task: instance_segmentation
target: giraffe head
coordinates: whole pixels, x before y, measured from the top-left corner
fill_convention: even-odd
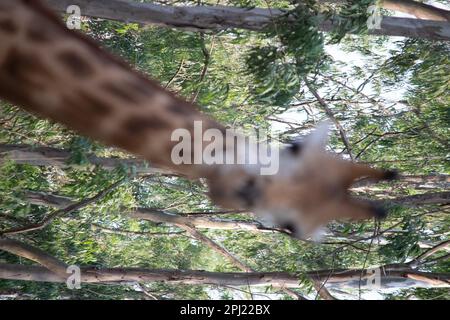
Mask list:
[[[357,220],[373,218],[382,218],[386,216],[386,212],[380,205],[366,200],[356,199],[350,196],[348,189],[355,180],[365,177],[377,180],[395,178],[395,172],[376,169],[347,161],[325,151],[328,133],[328,125],[322,125],[311,134],[301,141],[297,141],[282,149],[279,154],[279,171],[273,175],[261,175],[243,166],[228,166],[209,177],[210,195],[215,202],[225,207],[236,208],[236,204],[257,214],[279,226],[289,231],[295,236],[304,238],[312,235],[320,227],[333,220],[340,220],[344,219]]]

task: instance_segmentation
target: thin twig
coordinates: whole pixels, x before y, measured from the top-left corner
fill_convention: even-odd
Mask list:
[[[176,72],[175,73],[167,83],[164,87],[166,89],[168,88],[178,75],[180,72],[184,64],[184,57],[181,61],[179,66]]]
[[[352,149],[346,133],[343,127],[337,119],[327,104],[313,87],[305,77],[304,79],[305,83],[309,90],[315,97],[323,108],[328,117],[334,124],[338,130],[345,147],[352,161],[354,161],[354,158],[352,153]]]
[[[61,216],[66,215],[72,212],[80,209],[101,199],[123,182],[124,179],[121,179],[98,193],[94,196],[90,198],[84,199],[76,203],[70,205],[64,208],[57,210],[45,217],[42,221],[38,223],[16,228],[12,228],[8,230],[0,231],[0,235],[6,235],[19,234],[33,231],[40,230],[44,228],[48,225],[56,218]]]
[[[413,268],[423,263],[424,260],[438,251],[445,248],[450,245],[450,240],[448,240],[440,243],[427,250],[406,264]]]
[[[358,300],[361,300],[361,285],[363,274],[365,271],[366,265],[371,249],[375,237],[379,236],[379,226],[380,226],[379,222],[375,222],[376,224],[374,228],[374,233],[369,245],[369,248],[364,260],[360,275],[358,286]]]
[[[198,87],[191,101],[191,103],[195,103],[197,99],[201,89],[201,84],[205,78],[207,73],[208,68],[210,63],[211,57],[212,52],[214,47],[214,36],[212,39],[210,48],[209,52],[206,48],[205,45],[204,33],[200,33],[201,40],[202,46],[202,52],[204,56],[204,65],[201,72],[200,78],[198,83]]]

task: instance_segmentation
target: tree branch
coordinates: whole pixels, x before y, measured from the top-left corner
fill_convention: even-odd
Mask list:
[[[0,238],[0,250],[6,251],[10,253],[36,262],[43,266],[54,273],[61,276],[66,276],[67,265],[61,261],[57,259],[43,251],[39,249],[18,241],[4,238]]]
[[[190,270],[160,270],[133,268],[100,268],[82,267],[81,281],[91,283],[114,282],[168,282],[190,284],[235,285],[271,285],[279,287],[298,287],[299,281],[298,275],[281,272],[254,272],[242,273],[224,272],[224,273]],[[61,282],[66,280],[66,264],[41,250],[15,240],[7,239],[0,239],[0,249],[26,258],[35,261],[44,266],[47,269],[31,266],[0,264],[0,279],[30,280],[35,281]],[[423,286],[444,287],[450,287],[450,273],[432,273],[422,272],[412,269],[409,265],[381,265],[380,270],[381,283],[387,288],[393,283],[396,287],[400,281],[405,286],[419,287]],[[366,270],[354,269],[335,269],[331,270],[320,270],[303,273],[314,281],[325,281],[333,287],[359,287],[362,280],[370,280],[372,274]]]
[[[6,160],[11,160],[21,164],[29,164],[39,166],[51,166],[62,167],[79,166],[77,165],[68,164],[71,157],[70,151],[49,147],[36,147],[31,145],[21,144],[0,144],[0,163]],[[104,168],[108,170],[112,170],[120,166],[133,167],[135,168],[135,172],[139,174],[167,174],[168,171],[152,167],[144,160],[125,158],[112,158],[98,157],[92,154],[87,154],[86,157],[90,164],[102,166]]]
[[[13,228],[8,230],[0,231],[0,235],[7,235],[18,234],[33,231],[40,230],[44,228],[52,222],[56,218],[61,216],[66,215],[72,212],[80,209],[101,199],[123,182],[123,178],[98,193],[90,198],[84,199],[76,203],[73,203],[61,209],[55,211],[45,217],[42,221],[38,223],[16,228]]]
[[[253,272],[249,273],[239,272],[213,272],[194,270],[178,270],[130,268],[111,268],[81,267],[81,283],[105,283],[154,282],[177,283],[196,285],[241,286],[262,286],[299,287],[299,276],[283,272]],[[450,273],[440,273],[422,272],[404,268],[384,266],[380,274],[382,287],[392,288],[423,287],[450,287]],[[0,264],[0,279],[52,282],[66,282],[66,277],[59,276],[45,268],[37,266]],[[362,270],[356,269],[339,269],[333,271],[330,276],[330,270],[322,270],[307,272],[308,276],[324,281],[328,277],[327,283],[333,288],[358,288],[359,277]],[[362,277],[363,281],[371,280],[372,274],[365,272]]]
[[[197,86],[198,86],[191,100],[191,103],[195,103],[197,99],[201,89],[201,85],[205,78],[210,64],[211,56],[214,46],[214,37],[211,46],[209,51],[208,51],[205,46],[204,32],[200,34],[202,46],[202,51],[204,58],[204,63]]]
[[[287,12],[275,9],[224,7],[226,6],[166,6],[150,3],[138,3],[134,1],[104,0],[91,1],[87,0],[45,0],[55,11],[64,12],[69,5],[78,5],[81,9],[81,13],[85,16],[115,20],[129,23],[154,24],[168,27],[199,31],[218,30],[237,28],[258,31],[262,31],[273,24],[274,19]],[[442,21],[434,21],[389,17],[383,17],[380,29],[369,30],[369,34],[380,35],[415,37],[440,40],[450,40],[450,24]],[[332,30],[336,27],[336,21],[327,20],[320,25],[320,29],[326,32]]]
[[[430,204],[445,205],[450,203],[450,191],[444,191],[442,192],[432,192],[421,194],[402,197],[395,198],[393,199],[389,199],[389,201],[400,204],[409,206],[422,205]]]
[[[323,108],[328,117],[334,124],[338,130],[345,147],[352,161],[354,161],[354,157],[352,154],[352,149],[350,144],[346,133],[343,127],[340,123],[336,118],[331,110],[328,105],[322,98],[309,82],[307,79],[304,79],[305,83],[309,90],[314,96],[318,101],[319,103]]]
[[[325,300],[337,300],[329,291],[325,286],[326,281],[325,280],[322,284],[320,280],[313,280],[313,285],[316,290],[321,298]]]
[[[140,208],[131,213],[131,217],[148,220],[158,223],[170,223],[185,231],[188,234],[228,260],[235,266],[243,271],[250,272],[255,271],[242,262],[227,250],[207,236],[195,229],[195,227],[205,227],[205,224],[210,227],[221,227],[226,229],[233,228],[243,229],[242,227],[249,229],[261,227],[258,223],[244,222],[216,221],[209,219],[194,217],[185,217],[168,213],[162,211]],[[33,192],[28,192],[27,197],[31,203],[43,205],[49,205],[59,207],[70,206],[72,202],[69,198]],[[294,298],[304,300],[305,298],[294,291],[287,288],[280,288],[287,294]],[[113,229],[101,227],[103,231],[117,233],[118,231]],[[146,235],[147,233],[142,232],[138,234]],[[152,232],[147,234],[152,235]]]
[[[450,21],[450,13],[449,11],[416,1],[408,0],[384,0],[380,2],[383,8],[401,12],[409,14],[421,19],[425,19],[439,21]]]
[[[448,240],[442,242],[427,250],[406,264],[413,268],[423,263],[424,260],[435,253],[450,246],[450,240]]]

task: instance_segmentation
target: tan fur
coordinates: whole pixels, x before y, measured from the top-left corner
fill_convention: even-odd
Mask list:
[[[296,171],[287,174],[281,173],[274,176],[265,176],[253,175],[257,186],[263,192],[257,203],[250,207],[256,212],[270,212],[273,216],[274,221],[280,224],[287,223],[296,225],[298,231],[302,236],[310,235],[318,228],[333,220],[349,219],[354,220],[361,220],[375,217],[379,208],[370,202],[352,198],[349,194],[348,189],[354,181],[363,178],[370,178],[376,181],[385,178],[386,174],[384,170],[374,169],[364,165],[352,163],[339,158],[322,150],[305,150],[305,154],[300,153],[297,159],[292,160],[300,163]],[[219,177],[215,176],[210,182],[213,199],[224,207],[235,207],[239,202],[234,191],[237,185],[242,187],[249,178],[244,169],[241,169]],[[242,207],[246,207],[244,202],[240,202]]]
[[[1,3],[0,20],[0,83],[0,95],[32,112],[64,124],[86,135],[143,156],[147,159],[162,166],[174,167],[170,160],[170,136],[173,130],[181,127],[190,129],[194,120],[203,121],[207,126],[221,128],[219,124],[198,112],[196,108],[165,90],[153,81],[149,80],[122,62],[101,50],[92,42],[81,34],[70,31],[55,17],[47,12],[37,1],[24,1],[6,0]],[[2,29],[2,25],[11,27]]]

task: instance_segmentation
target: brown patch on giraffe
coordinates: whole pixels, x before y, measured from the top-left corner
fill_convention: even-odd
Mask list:
[[[225,127],[219,126],[215,123],[211,123],[211,127],[214,128],[218,129],[222,134],[224,138],[225,136],[226,138],[227,133],[227,129]]]
[[[131,117],[124,123],[124,127],[127,132],[133,135],[138,135],[148,130],[156,131],[168,128],[169,124],[165,121],[160,118],[147,118]]]
[[[109,138],[111,144],[127,150],[132,151],[136,153],[140,153],[140,148],[142,147],[140,142],[139,139],[136,139],[128,134],[128,132],[124,133],[120,130],[116,131],[118,132],[113,132],[111,136]]]
[[[28,29],[27,32],[27,38],[31,40],[38,43],[47,43],[52,41],[53,39],[48,33],[44,32],[39,28],[31,27],[33,28]]]
[[[42,109],[42,114],[49,118],[51,114],[50,119],[58,123],[58,122],[65,125],[69,128],[74,130],[83,132],[85,136],[86,135],[92,138],[97,139],[102,137],[97,137],[98,127],[98,118],[91,116],[87,113],[86,109],[79,99],[71,96],[61,96],[61,103],[65,107],[52,110],[48,108],[48,105],[44,105]]]
[[[94,70],[88,62],[75,52],[67,51],[63,51],[57,55],[57,59],[67,67],[71,73],[75,76],[80,77],[86,77],[92,75],[94,72]]]
[[[4,20],[0,21],[0,30],[5,32],[8,33],[13,33],[17,32],[18,28],[14,23],[14,22],[8,19],[9,20]]]
[[[42,76],[46,76],[48,78],[52,78],[53,76],[49,71],[43,64],[39,58],[32,54],[24,53],[19,50],[13,47],[8,53],[1,67],[9,77],[9,81],[16,81],[18,86],[19,84],[25,86],[29,88],[40,88],[43,86],[38,82],[30,79],[30,75],[37,74],[42,77]]]
[[[0,9],[5,12],[9,11],[14,10],[14,8],[15,4],[13,4],[6,2],[0,2]]]
[[[17,49],[13,48],[7,53],[1,68],[4,69],[8,75],[14,77],[12,78],[17,78],[22,76],[22,72],[27,69],[30,64],[31,59],[29,59],[29,56],[21,54]]]
[[[87,111],[89,111],[97,116],[101,117],[109,115],[112,111],[112,108],[103,101],[92,95],[86,92],[82,91],[78,92],[78,96],[80,99],[79,104],[84,104],[85,108],[83,108]]]
[[[148,97],[153,95],[153,91],[152,93],[153,88],[151,88],[148,86],[144,85],[140,79],[131,79],[133,80],[128,80],[124,82],[124,87],[127,91],[134,92],[137,94],[143,95]]]
[[[35,103],[31,97],[23,94],[20,87],[10,82],[10,79],[6,79],[0,75],[0,83],[2,83],[2,86],[0,86],[0,96],[4,99],[18,105],[23,105],[25,109],[33,113],[41,113],[43,107],[41,104]]]
[[[113,83],[105,83],[100,86],[105,90],[116,97],[117,97],[121,99],[125,102],[131,102],[134,106],[138,105],[139,101],[139,100],[133,93],[128,91],[127,88],[122,87],[117,84]]]
[[[193,114],[193,110],[192,106],[184,102],[180,101],[176,101],[174,104],[170,104],[167,108],[168,110],[176,115],[188,116]]]

